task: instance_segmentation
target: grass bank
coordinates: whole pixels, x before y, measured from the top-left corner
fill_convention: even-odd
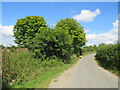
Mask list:
[[[71,59],[73,59],[71,63],[70,64],[66,64],[62,66],[58,66],[51,68],[50,68],[47,70],[41,73],[40,76],[39,76],[35,79],[25,83],[24,85],[16,85],[11,87],[14,88],[48,88],[49,85],[52,79],[60,75],[61,73],[69,68],[80,59],[75,56],[71,56],[74,57]]]
[[[49,85],[51,80],[55,77],[56,77],[61,74],[64,70],[66,70],[72,66],[75,63],[79,60],[81,59],[75,56],[77,55],[73,55],[72,54],[70,63],[68,63],[66,64],[55,58],[54,59],[46,60],[45,60],[41,62],[32,57],[32,53],[30,52],[26,49],[18,49],[15,51],[11,51],[7,49],[2,51],[3,55],[2,56],[3,67],[2,65],[3,75],[2,74],[3,82],[3,88],[48,88],[48,84]]]

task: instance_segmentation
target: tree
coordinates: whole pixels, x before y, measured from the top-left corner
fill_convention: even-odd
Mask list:
[[[14,31],[13,29],[15,39],[15,43],[16,43],[22,46],[27,47],[28,45],[28,41],[36,37],[36,35],[39,31],[40,29],[41,31],[41,28],[47,27],[46,22],[43,17],[37,16],[27,16],[27,17],[17,20],[16,26],[15,24],[14,27]]]
[[[101,43],[97,46],[100,47],[105,47],[107,45],[105,43]]]
[[[86,36],[85,38],[86,34],[84,32],[83,28],[76,20],[69,18],[65,18],[67,19],[63,19],[58,22],[55,28],[58,29],[62,29],[67,31],[67,33],[68,31],[70,35],[73,40],[74,52],[79,55],[80,54],[81,54],[80,50],[81,52],[81,48],[84,44],[85,46],[86,40]]]
[[[34,39],[29,42],[29,50],[33,52],[33,53],[36,58],[44,60],[44,59],[48,58],[48,59],[52,57],[56,57],[60,59],[58,60],[61,60],[66,63],[69,62],[72,52],[72,39],[69,35],[68,33],[63,30],[54,30],[56,29],[52,30],[54,29],[51,30],[44,28],[44,30],[40,30],[40,32]]]

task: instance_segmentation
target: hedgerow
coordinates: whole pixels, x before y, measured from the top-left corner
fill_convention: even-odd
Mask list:
[[[7,49],[8,50],[3,51],[2,60],[3,64],[2,65],[2,75],[3,87],[8,86],[10,86],[14,84],[15,83],[20,84],[24,84],[22,83],[32,79],[28,78],[25,77],[30,77],[28,76],[33,75],[36,73],[33,73],[34,71],[39,69],[40,67],[38,62],[34,61],[32,57],[30,52],[26,51],[28,52],[20,52],[22,51],[17,52],[17,51],[13,53],[14,52],[12,52]]]
[[[120,71],[120,58],[119,57],[120,53],[120,49],[119,51],[120,44],[110,44],[108,45],[103,45],[99,46],[97,52],[96,53],[96,57],[97,61],[101,64],[100,65],[109,70],[112,70],[114,72],[115,71],[118,76],[120,74],[119,69]]]
[[[2,80],[3,88],[5,88],[16,85],[22,85],[36,78],[41,75],[45,71],[57,66],[63,66],[64,64],[61,60],[61,62],[56,58],[47,59],[42,62],[41,62],[38,60],[34,58],[33,59],[32,53],[25,48],[22,49],[18,49],[14,52],[12,52],[8,49],[7,49],[3,51],[2,52]]]

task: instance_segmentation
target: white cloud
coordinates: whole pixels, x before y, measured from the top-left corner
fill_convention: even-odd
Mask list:
[[[100,10],[98,9],[97,9],[93,12],[89,10],[83,10],[79,13],[81,14],[75,15],[72,17],[78,21],[87,22],[93,21],[93,20],[96,16],[100,14]]]
[[[118,28],[118,20],[116,20],[113,24],[113,28]]]
[[[116,20],[113,24],[113,28],[110,30],[108,31],[110,32],[97,34],[95,33],[91,34],[87,34],[86,37],[87,41],[88,39],[87,45],[91,45],[90,44],[92,45],[97,44],[97,45],[101,43],[107,43],[105,44],[115,43],[118,39],[118,20]]]
[[[13,28],[14,26],[13,25],[9,26],[4,26],[0,25],[0,34],[6,36],[13,36]]]
[[[9,46],[9,44],[16,45],[14,42],[13,33],[13,28],[14,26],[13,25],[9,26],[4,26],[0,25],[0,37],[1,35],[0,40],[1,41],[0,44],[3,44],[5,46]],[[8,36],[9,36],[9,37],[8,38]]]

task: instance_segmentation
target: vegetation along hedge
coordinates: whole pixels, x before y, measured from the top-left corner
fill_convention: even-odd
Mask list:
[[[119,72],[120,68],[120,55],[119,57],[120,53],[120,49],[119,51],[120,43],[117,44],[111,44],[107,45],[103,44],[99,45],[98,49],[96,53],[96,57],[97,61],[101,64],[100,65],[109,70],[117,74],[118,75],[120,75],[120,70]]]
[[[8,48],[1,46],[3,48],[3,52],[2,58],[3,62],[2,66],[3,74],[2,79],[3,77],[3,87],[10,86],[19,85],[23,85],[27,82],[32,80],[42,75],[40,74],[46,71],[46,70],[50,70],[51,68],[60,66],[60,69],[62,66],[66,66],[70,64],[75,61],[72,57],[74,54],[78,56],[79,56],[81,52],[81,48],[86,42],[86,35],[84,32],[83,28],[76,20],[69,18],[63,19],[58,22],[54,28],[50,28],[46,23],[46,22],[43,17],[39,16],[25,16],[27,17],[18,20],[14,26],[14,31],[13,29],[15,39],[15,43],[19,45],[16,47],[13,46]],[[27,51],[21,51],[22,49]]]

